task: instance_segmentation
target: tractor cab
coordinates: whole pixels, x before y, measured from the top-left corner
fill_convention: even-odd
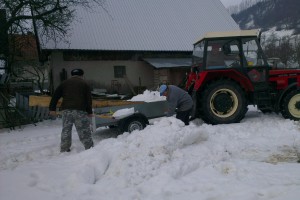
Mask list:
[[[211,70],[221,70],[220,72],[227,70],[234,69],[241,73],[250,78],[253,83],[262,82],[267,81],[267,70],[270,68],[266,58],[261,48],[259,41],[259,30],[246,30],[248,31],[243,31],[212,33],[207,33],[204,37],[194,44],[193,55],[193,63],[192,68],[196,68],[200,72]]]

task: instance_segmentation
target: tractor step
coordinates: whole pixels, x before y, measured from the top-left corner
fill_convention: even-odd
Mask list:
[[[270,95],[270,92],[268,91],[261,91],[259,92],[255,92],[254,95],[254,100],[259,109],[264,110],[271,110],[273,109],[272,105],[273,105],[272,103],[272,99]]]

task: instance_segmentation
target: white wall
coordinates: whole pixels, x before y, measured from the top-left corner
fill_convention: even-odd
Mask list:
[[[114,66],[126,66],[126,70],[127,76],[133,86],[139,86],[139,76],[141,79],[141,85],[151,89],[154,87],[154,76],[153,67],[145,62],[141,61],[64,61],[63,58],[62,52],[52,52],[50,60],[50,68],[53,69],[53,79],[55,88],[61,83],[60,78],[60,73],[64,67],[67,72],[68,78],[70,77],[70,73],[72,69],[77,68],[82,68],[85,72],[84,76],[87,81],[91,81],[99,88],[104,88],[110,91],[111,87],[112,80],[116,80],[121,84],[120,91],[122,93],[126,93],[131,91],[126,82],[123,78],[114,78]]]

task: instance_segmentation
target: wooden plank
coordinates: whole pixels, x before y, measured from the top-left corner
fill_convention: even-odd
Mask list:
[[[51,97],[49,96],[38,96],[30,95],[29,98],[29,106],[36,106],[45,107],[49,107],[49,104],[51,100]],[[56,106],[60,107],[62,100],[61,98]]]
[[[107,107],[118,106],[129,105],[136,104],[140,104],[145,102],[135,102],[123,100],[93,100],[93,108]]]
[[[127,105],[138,104],[145,103],[143,102],[135,102],[123,100],[105,100],[93,99],[92,104],[93,104],[92,107],[95,108],[105,107],[118,106]],[[31,95],[33,96],[29,96],[29,106],[35,106],[44,107],[48,107],[51,100],[51,96],[35,96]],[[60,107],[62,102],[62,99],[60,99],[57,105],[57,107]]]

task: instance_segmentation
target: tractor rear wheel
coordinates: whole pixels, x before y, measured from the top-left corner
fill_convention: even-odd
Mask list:
[[[298,120],[300,119],[300,90],[295,90],[286,95],[283,100],[281,109],[281,113],[283,117],[287,119]]]
[[[243,119],[247,111],[247,104],[244,91],[241,88],[241,87],[234,82],[227,80],[220,80],[210,84],[204,91],[202,96],[201,103],[201,109],[203,113],[202,117],[205,122],[213,124],[221,124],[236,123]]]

